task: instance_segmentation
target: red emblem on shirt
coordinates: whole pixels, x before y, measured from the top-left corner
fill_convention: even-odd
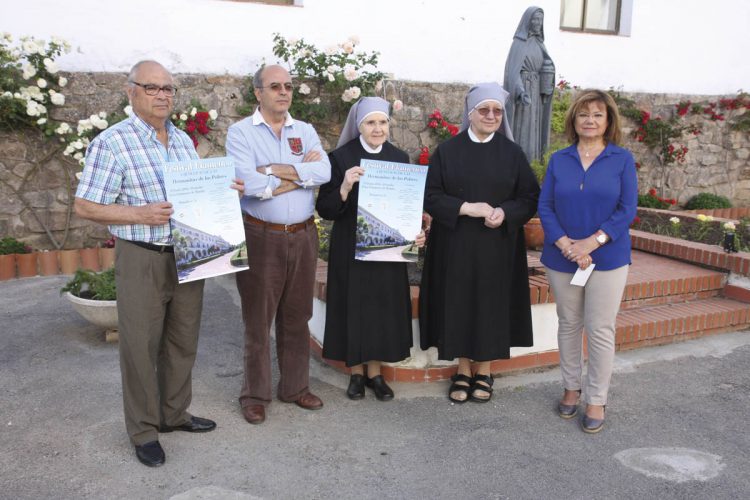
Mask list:
[[[288,138],[288,142],[292,153],[293,154],[298,156],[303,154],[303,146],[301,138],[295,137],[291,137],[293,138]]]

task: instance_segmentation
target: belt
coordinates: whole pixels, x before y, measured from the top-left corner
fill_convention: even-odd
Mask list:
[[[133,244],[142,248],[154,251],[161,253],[167,252],[168,253],[174,253],[174,247],[171,245],[158,245],[146,242],[129,240],[129,242]]]
[[[263,221],[243,212],[243,218],[245,222],[252,224],[258,225],[271,230],[289,233],[294,233],[314,225],[314,217],[311,217],[307,220],[299,223],[291,224],[280,224]]]

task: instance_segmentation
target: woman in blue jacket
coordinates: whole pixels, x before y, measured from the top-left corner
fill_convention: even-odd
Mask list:
[[[629,227],[636,214],[637,198],[637,178],[634,159],[629,151],[618,146],[621,135],[618,109],[611,95],[599,90],[584,90],[578,94],[567,114],[565,121],[566,134],[572,145],[555,153],[550,160],[540,197],[538,210],[545,233],[545,242],[541,260],[545,267],[555,298],[559,323],[558,338],[561,369],[565,392],[557,408],[562,418],[573,418],[577,413],[578,400],[582,390],[587,405],[581,422],[584,432],[595,433],[602,429],[614,357],[615,323],[631,260]],[[586,383],[582,383],[583,360],[582,335],[584,327],[587,333],[588,363]],[[584,270],[593,265],[593,271],[583,286],[570,284],[577,270]]]

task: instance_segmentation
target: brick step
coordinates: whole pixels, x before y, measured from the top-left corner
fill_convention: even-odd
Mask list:
[[[622,310],[617,316],[615,342],[618,350],[622,350],[667,343],[699,337],[710,334],[742,329],[750,326],[750,304],[720,297],[713,297],[701,300]]]

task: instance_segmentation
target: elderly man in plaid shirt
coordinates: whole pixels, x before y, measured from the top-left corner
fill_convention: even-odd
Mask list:
[[[130,117],[104,131],[92,141],[87,151],[85,167],[76,193],[75,210],[79,216],[107,225],[118,240],[116,246],[116,281],[118,301],[120,361],[126,429],[140,461],[151,467],[164,464],[165,454],[158,440],[158,433],[171,431],[206,432],[216,428],[215,422],[190,415],[187,411],[191,401],[191,372],[196,355],[202,307],[203,281],[178,284],[169,220],[173,210],[166,198],[162,171],[166,162],[199,159],[191,139],[170,122],[176,88],[171,75],[160,63],[142,60],[133,67],[128,77],[127,94],[133,110]]]

